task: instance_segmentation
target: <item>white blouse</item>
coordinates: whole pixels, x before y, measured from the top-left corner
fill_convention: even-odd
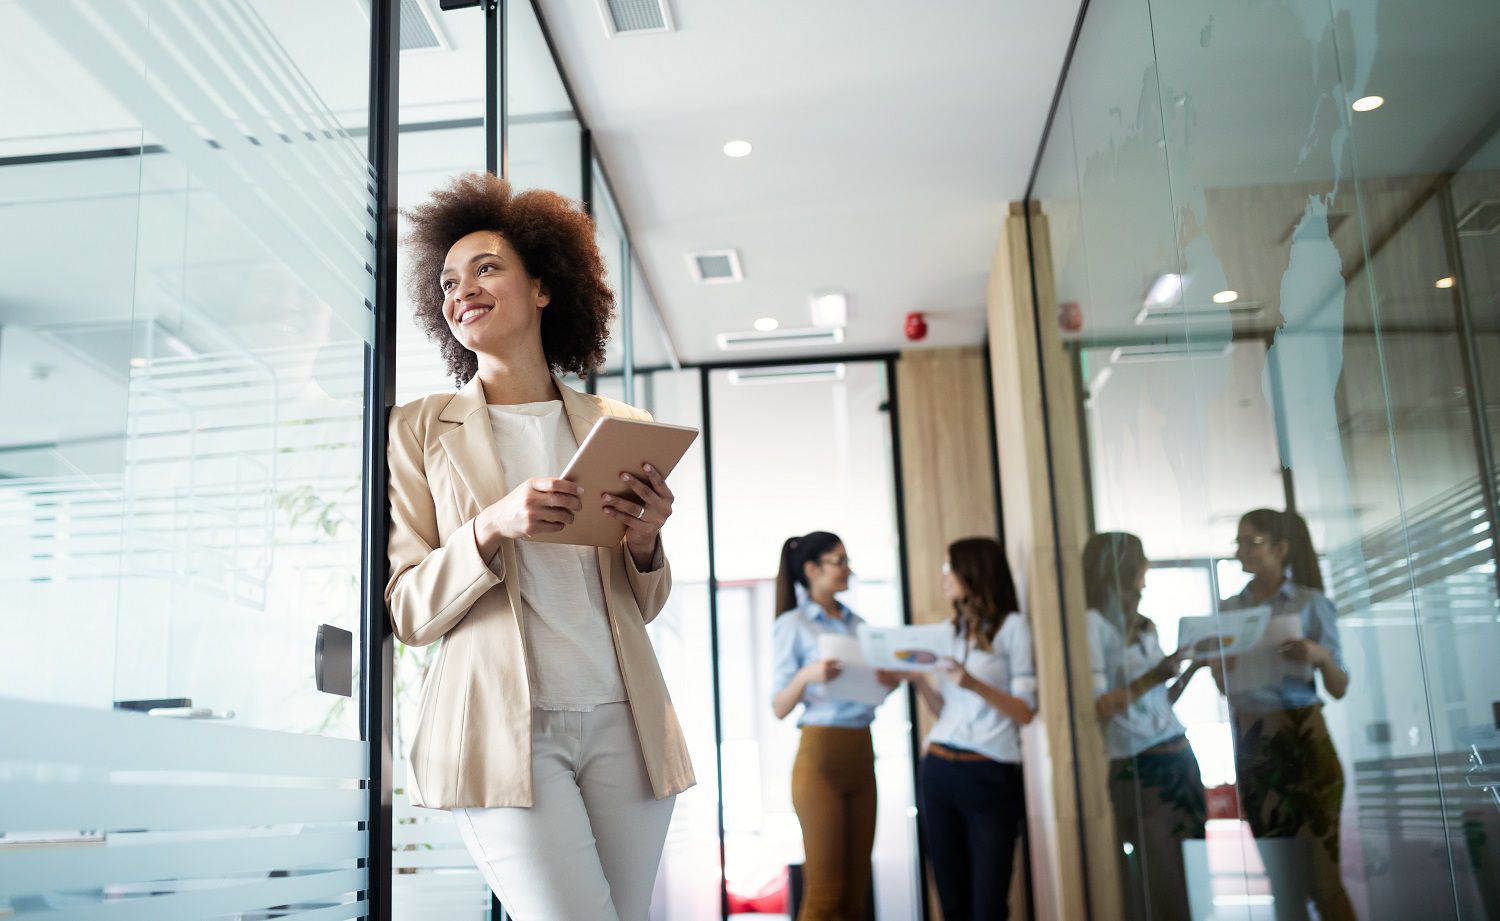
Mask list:
[[[523,623],[533,707],[548,710],[589,711],[601,704],[624,701],[627,697],[612,641],[595,547],[522,541],[515,542]],[[535,403],[487,406],[508,492],[529,478],[558,476],[578,446],[559,400]]]
[[[943,699],[943,707],[928,737],[927,742],[978,753],[1000,762],[1019,763],[1021,758],[1019,729],[1011,719],[975,692],[962,689],[939,673],[938,689]],[[976,679],[1025,701],[1034,711],[1037,707],[1037,683],[1029,624],[1024,615],[1016,613],[1005,618],[993,641],[991,651],[983,651],[962,638],[955,637],[952,656]]]
[[[1143,631],[1133,643],[1127,643],[1124,634],[1099,611],[1089,610],[1090,660],[1096,696],[1125,686],[1159,665],[1165,659],[1155,628]],[[1128,758],[1184,735],[1185,728],[1175,715],[1166,683],[1156,685],[1105,724],[1106,749],[1111,759]]]

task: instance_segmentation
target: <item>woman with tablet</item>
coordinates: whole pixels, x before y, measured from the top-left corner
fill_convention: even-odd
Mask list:
[[[1182,841],[1205,838],[1207,811],[1199,764],[1172,707],[1203,660],[1178,678],[1180,656],[1164,656],[1155,625],[1139,609],[1149,564],[1140,539],[1131,533],[1112,532],[1093,535],[1086,544],[1082,559],[1089,628],[1089,651],[1096,695],[1095,712],[1103,730],[1110,764],[1109,787],[1115,814],[1124,889],[1124,918],[1191,918]]]
[[[1015,848],[1025,810],[1021,763],[1020,728],[1033,720],[1037,705],[1034,655],[1027,620],[1019,611],[1019,602],[1003,547],[996,540],[981,537],[958,540],[949,546],[943,569],[943,591],[953,608],[953,654],[936,674],[937,687],[922,679],[913,683],[938,719],[926,739],[920,779],[920,823],[945,921],[1001,921],[1008,917],[1008,903]]]
[[[1235,743],[1236,774],[1241,808],[1260,849],[1280,918],[1306,918],[1309,900],[1324,921],[1352,921],[1356,916],[1340,876],[1340,816],[1345,783],[1344,771],[1323,716],[1315,679],[1320,675],[1324,690],[1337,700],[1345,695],[1351,680],[1342,656],[1335,606],[1325,595],[1317,555],[1305,521],[1296,512],[1261,509],[1244,514],[1238,526],[1236,557],[1252,580],[1241,593],[1220,603],[1223,612],[1269,605],[1272,617],[1266,634],[1286,637],[1265,650],[1254,650],[1212,665],[1215,678],[1229,700]]]
[[[521,921],[644,921],[676,794],[695,783],[686,746],[645,628],[666,603],[672,580],[658,533],[672,513],[673,494],[652,466],[620,473],[627,499],[588,491],[556,476],[599,417],[648,418],[631,406],[575,392],[554,375],[589,372],[601,364],[613,304],[590,218],[572,202],[545,190],[514,193],[504,179],[467,173],[409,212],[410,295],[418,323],[439,347],[459,389],[396,407],[389,417],[390,576],[385,593],[396,637],[411,646],[442,642],[424,683],[409,763],[412,804],[451,811],[472,857],[511,916]],[[537,542],[597,507],[624,526],[624,538],[607,548]]]
[[[777,618],[773,627],[774,677],[773,713],[782,720],[801,704],[805,707],[798,721],[801,738],[792,773],[792,800],[804,835],[804,894],[798,921],[866,920],[877,799],[873,749],[869,727],[874,718],[874,706],[827,696],[824,686],[842,673],[843,663],[820,654],[820,635],[854,637],[864,621],[835,597],[849,588],[850,562],[842,541],[832,533],[820,531],[788,539],[783,545],[777,583]],[[904,675],[894,672],[876,673],[888,691],[897,687]]]

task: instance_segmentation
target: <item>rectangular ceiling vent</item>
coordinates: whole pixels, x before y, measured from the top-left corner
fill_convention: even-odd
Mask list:
[[[1494,233],[1500,229],[1500,200],[1485,200],[1474,203],[1456,221],[1457,231],[1460,236],[1480,236]]]
[[[729,383],[736,385],[748,385],[844,381],[846,374],[846,366],[842,363],[825,364],[799,365],[729,370],[728,375]]]
[[[732,249],[693,253],[687,255],[688,261],[694,280],[702,284],[723,284],[739,282],[744,279],[737,251]]]
[[[400,0],[399,47],[401,51],[439,51],[450,50],[451,46],[445,37],[424,0]],[[371,0],[360,0],[360,4],[367,17],[371,14]]]
[[[1219,320],[1227,316],[1232,320],[1252,320],[1262,316],[1265,308],[1260,301],[1237,301],[1229,304],[1184,305],[1180,304],[1148,305],[1139,310],[1134,324],[1144,326],[1201,321]]]
[[[1156,362],[1194,358],[1222,357],[1229,354],[1233,342],[1227,340],[1217,343],[1173,343],[1117,347],[1111,352],[1110,363],[1117,365]]]
[[[844,329],[827,329],[805,328],[801,329],[785,329],[768,332],[751,331],[719,334],[717,338],[719,349],[726,351],[797,346],[835,345],[843,342]]]
[[[611,36],[625,34],[629,35],[669,32],[675,28],[667,0],[598,0],[606,29]]]

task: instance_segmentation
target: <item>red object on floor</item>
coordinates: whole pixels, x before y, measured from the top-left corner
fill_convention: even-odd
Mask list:
[[[1240,813],[1236,790],[1234,785],[1227,784],[1206,789],[1207,818],[1211,820],[1232,819],[1240,819]]]
[[[789,883],[787,874],[784,869],[778,877],[770,881],[754,893],[740,893],[730,890],[727,895],[730,914],[749,913],[783,914],[787,912]]]

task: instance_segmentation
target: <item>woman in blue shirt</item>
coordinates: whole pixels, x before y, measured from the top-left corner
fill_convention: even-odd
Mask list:
[[[819,652],[819,637],[826,634],[854,637],[863,620],[835,599],[848,588],[851,572],[848,555],[839,537],[826,531],[789,539],[783,546],[777,584],[778,617],[774,625],[774,714],[782,720],[800,704],[805,706],[798,723],[802,734],[792,773],[792,799],[804,837],[804,895],[798,921],[865,921],[876,820],[876,785],[870,728],[875,709],[867,704],[828,697],[824,685],[842,673],[842,663]],[[888,691],[897,687],[903,675],[892,672],[877,673]],[[803,587],[807,600],[798,604],[797,588]]]
[[[1322,579],[1306,523],[1295,513],[1261,509],[1246,514],[1239,523],[1236,556],[1252,580],[1240,594],[1221,603],[1223,612],[1269,605],[1276,634],[1288,636],[1274,649],[1251,651],[1212,666],[1216,680],[1229,699],[1236,745],[1236,768],[1241,809],[1260,847],[1280,919],[1306,919],[1309,899],[1324,921],[1353,921],[1355,915],[1339,874],[1339,827],[1345,775],[1321,711],[1315,680],[1320,675],[1324,690],[1337,700],[1343,697],[1351,681],[1341,651],[1334,606],[1322,592]]]

